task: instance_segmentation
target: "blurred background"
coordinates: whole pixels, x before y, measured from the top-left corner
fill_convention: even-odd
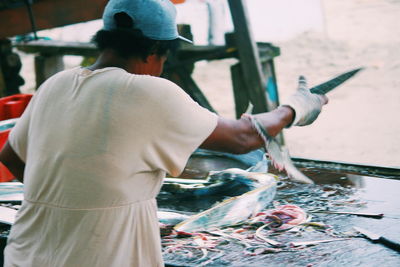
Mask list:
[[[400,0],[246,0],[249,22],[255,40],[259,42],[269,42],[280,48],[281,55],[274,59],[280,100],[287,98],[296,88],[298,75],[307,76],[310,87],[321,83],[343,72],[362,66],[366,69],[329,94],[330,102],[324,109],[318,120],[313,125],[306,127],[294,127],[284,131],[285,142],[292,156],[324,160],[400,167],[400,23],[398,19],[400,12]],[[178,23],[190,24],[195,44],[223,44],[225,33],[233,30],[229,7],[226,0],[186,0],[183,4],[176,5],[178,13]],[[220,115],[231,118],[235,117],[230,71],[229,67],[237,61],[233,59],[197,62],[193,76],[199,86]],[[37,32],[40,37],[48,37],[54,40],[87,42],[102,25],[100,20]],[[34,92],[35,82],[33,56],[19,52],[23,65],[20,75],[25,79],[25,85],[20,88],[24,94]],[[65,56],[64,61],[67,68],[77,66],[82,62],[82,58],[77,56]]]

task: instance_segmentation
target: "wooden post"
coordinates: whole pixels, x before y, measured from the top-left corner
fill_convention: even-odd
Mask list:
[[[3,73],[1,66],[1,63],[0,66],[0,97],[3,97],[5,95],[6,87],[5,81]]]
[[[22,66],[21,61],[19,55],[13,52],[11,42],[8,38],[0,38],[0,82],[1,96],[11,95],[19,93],[19,87],[24,84],[24,80],[19,74]]]
[[[52,55],[53,56],[37,55],[34,59],[35,68],[36,80],[36,88],[40,88],[38,87],[47,79],[51,76],[58,72],[63,70],[64,69],[64,65],[63,61],[62,56]]]
[[[200,105],[205,108],[215,113],[216,113],[215,109],[211,105],[194,80],[191,75],[194,69],[194,62],[187,62],[181,65],[179,64],[185,61],[178,58],[178,54],[171,54],[166,62],[162,76],[163,77],[172,81],[177,84],[195,101]],[[190,25],[183,24],[178,26],[178,30],[181,35],[191,40],[194,38],[191,31]],[[181,48],[182,49],[186,48],[185,47],[184,43]],[[193,47],[190,44],[189,47]]]
[[[242,68],[240,63],[231,66],[231,77],[234,96],[235,108],[236,118],[240,118],[241,115],[246,111],[249,104],[249,100],[248,89],[246,88],[246,84],[243,78]]]
[[[244,80],[247,85],[245,89],[249,90],[248,91],[249,98],[254,107],[253,112],[254,113],[268,112],[269,110],[266,98],[265,86],[266,84],[263,75],[257,47],[248,24],[247,15],[247,11],[245,6],[243,0],[228,0],[229,4],[233,23],[235,30],[234,34],[235,38],[235,42],[238,49]]]
[[[279,105],[279,99],[277,83],[275,73],[274,63],[272,59],[271,59],[264,62],[262,62],[262,69],[266,82],[266,88],[267,100],[268,106],[271,110],[277,108]]]
[[[191,76],[190,68],[189,70],[184,66],[163,73],[162,77],[166,78],[166,79],[170,80],[178,85],[195,101],[200,105],[205,108],[215,113],[216,113],[215,109],[211,105],[198,86]]]

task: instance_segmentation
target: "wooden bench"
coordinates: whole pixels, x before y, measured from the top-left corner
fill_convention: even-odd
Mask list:
[[[203,106],[215,112],[199,88],[191,77],[191,73],[195,62],[202,60],[216,60],[228,58],[235,58],[239,59],[239,52],[232,38],[226,46],[205,46],[183,45],[178,51],[174,58],[169,58],[166,64],[164,76],[180,85],[189,95]],[[64,65],[62,59],[64,55],[70,55],[88,57],[97,57],[99,53],[94,44],[90,43],[53,41],[49,40],[38,40],[22,43],[13,43],[18,50],[35,55],[34,59],[36,80],[37,88],[44,81],[52,75],[64,69]],[[277,90],[275,72],[273,58],[279,55],[279,49],[268,43],[257,43],[263,74],[267,82],[265,85],[267,90]],[[244,76],[240,62],[231,67],[233,89],[237,115],[242,114],[247,108],[251,92],[251,88],[247,88],[246,83],[243,79]],[[274,107],[276,102],[276,97],[271,97],[269,106]],[[273,96],[277,96],[277,93],[269,93]]]

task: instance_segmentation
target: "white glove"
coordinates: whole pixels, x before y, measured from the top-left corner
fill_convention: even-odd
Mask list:
[[[295,117],[291,125],[287,126],[289,127],[293,125],[298,126],[303,126],[308,125],[315,121],[321,111],[323,105],[327,103],[328,101],[327,97],[323,95],[312,94],[307,87],[307,83],[305,77],[301,76],[300,75],[299,79],[297,92],[292,95],[287,101],[282,104],[282,106],[290,106],[295,112]]]

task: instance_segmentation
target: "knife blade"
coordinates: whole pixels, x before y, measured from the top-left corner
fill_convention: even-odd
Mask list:
[[[310,91],[315,94],[325,94],[329,92],[355,75],[355,74],[364,69],[365,68],[361,67],[344,73],[340,75],[323,83],[311,88]]]
[[[394,240],[392,240],[381,235],[374,233],[362,228],[358,227],[352,227],[357,231],[361,233],[361,234],[375,243],[380,243],[386,246],[399,252],[400,252],[400,243]]]

